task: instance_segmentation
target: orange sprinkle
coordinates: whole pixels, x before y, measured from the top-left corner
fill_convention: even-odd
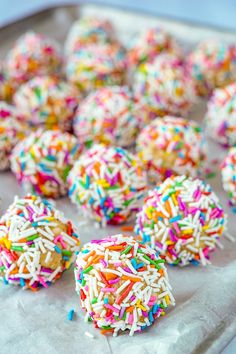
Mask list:
[[[133,282],[139,282],[142,280],[139,278],[134,278],[127,276],[123,275],[122,278],[124,280],[131,280]]]
[[[88,258],[96,254],[96,253],[93,249],[93,251],[87,254],[84,258],[85,261],[89,259]]]
[[[121,227],[121,230],[124,232],[130,232],[128,231],[133,232],[134,228],[132,225],[125,225]]]
[[[134,308],[134,306],[131,306],[127,308],[126,311],[127,312],[132,312]]]

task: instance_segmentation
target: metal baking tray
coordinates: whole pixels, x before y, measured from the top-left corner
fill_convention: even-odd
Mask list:
[[[165,354],[208,353],[220,353],[236,334],[236,303],[235,299],[236,289],[236,244],[223,239],[224,249],[216,251],[212,256],[212,265],[206,268],[190,266],[183,269],[176,267],[167,267],[176,300],[176,307],[168,310],[167,315],[150,328],[143,332],[132,337],[122,335],[116,338],[103,336],[90,324],[84,323],[83,314],[79,306],[79,299],[76,295],[72,269],[64,274],[60,280],[49,288],[35,293],[24,291],[15,287],[0,285],[0,332],[1,344],[0,353],[21,354],[45,353],[49,354],[72,353],[117,353],[127,354],[135,351],[136,354],[151,353]],[[47,10],[0,29],[0,58],[2,59],[14,40],[21,34],[30,29],[47,34],[63,43],[71,23],[82,14],[108,17],[113,21],[121,40],[126,44],[133,35],[148,27],[157,25],[165,28],[176,36],[186,49],[191,48],[201,39],[216,37],[228,41],[236,41],[236,34],[192,25],[139,13],[135,13],[105,6],[84,4],[77,6],[67,6]],[[23,191],[19,188],[13,175],[9,171],[0,174],[0,194],[3,212],[12,201],[15,194],[23,195]],[[107,235],[121,232],[120,227],[108,227],[104,229],[95,229],[93,223],[86,222],[78,227],[82,243]],[[229,215],[229,232],[235,235],[235,215],[228,209],[226,196],[222,188],[219,172],[216,177],[208,181],[219,196]],[[78,215],[76,209],[66,197],[56,202],[57,206],[77,224],[83,221]],[[213,142],[209,140],[210,157],[222,160],[226,152]],[[206,102],[202,101],[190,116],[202,123],[206,107]],[[67,312],[73,308],[76,312],[76,317],[71,323],[67,319]],[[85,331],[90,332],[95,338],[85,336]]]

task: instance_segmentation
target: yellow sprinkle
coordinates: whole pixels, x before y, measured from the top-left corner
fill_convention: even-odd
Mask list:
[[[180,231],[184,234],[192,234],[193,232],[193,230],[192,229],[189,229],[185,230]]]
[[[172,194],[171,197],[174,204],[174,205],[178,205],[177,199],[176,198],[174,194]]]
[[[202,228],[202,230],[207,230],[209,227],[208,223],[206,226],[205,224]]]
[[[169,240],[167,240],[166,243],[166,245],[170,246],[168,245],[173,245],[175,243],[173,241]]]
[[[0,244],[1,244],[7,248],[8,249],[12,248],[11,247],[11,241],[6,238],[1,238],[0,240]]]
[[[170,304],[170,300],[168,295],[167,296],[166,294],[165,299],[168,306]]]
[[[139,299],[136,304],[138,308],[139,307],[141,310],[146,311],[146,309],[141,303],[140,299]]]

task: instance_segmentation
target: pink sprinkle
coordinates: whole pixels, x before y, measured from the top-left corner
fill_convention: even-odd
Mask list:
[[[129,324],[133,324],[133,314],[130,313],[129,315],[128,322]]]
[[[111,288],[105,287],[106,288],[101,288],[101,291],[104,292],[115,292],[116,289],[115,288]]]
[[[109,280],[108,283],[110,284],[114,284],[120,281],[120,278],[116,278],[116,279]]]
[[[46,288],[48,288],[48,286],[44,280],[41,276],[38,276],[38,279],[41,284]]]
[[[119,310],[115,307],[109,304],[106,304],[103,306],[113,311],[114,312],[119,313]]]

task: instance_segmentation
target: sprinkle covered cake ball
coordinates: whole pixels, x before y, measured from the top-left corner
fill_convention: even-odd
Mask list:
[[[206,127],[210,137],[212,137],[222,145],[227,147],[236,145],[236,82],[223,88],[215,89],[213,92],[213,94],[208,102],[208,108],[205,119],[206,123]]]
[[[149,62],[154,60],[159,54],[164,53],[175,54],[173,55],[181,56],[182,52],[176,41],[169,33],[164,30],[160,28],[154,27],[156,28],[150,28],[142,33],[134,39],[129,48],[128,53],[128,57],[129,65],[136,66],[148,61]]]
[[[0,171],[7,170],[10,166],[10,155],[14,147],[18,142],[24,138],[27,133],[28,125],[25,120],[25,117],[16,110],[14,106],[10,105],[3,101],[0,101]]]
[[[81,143],[83,143],[87,146],[91,146],[95,142],[111,145],[118,145],[124,147],[129,146],[133,144],[137,135],[139,128],[139,113],[135,105],[134,99],[128,87],[124,86],[113,86],[111,87],[104,87],[89,94],[81,103],[78,108],[75,116],[73,128],[76,135]]]
[[[187,61],[189,70],[191,75],[195,82],[197,93],[201,96],[205,96],[210,94],[214,88],[226,86],[228,84],[236,80],[236,47],[216,40],[207,41],[201,42],[189,56]]]
[[[122,46],[118,44],[96,44],[83,47],[74,54],[68,57],[66,71],[68,80],[76,86],[81,92],[85,94],[91,91],[99,88],[105,86],[122,85],[125,80],[125,70],[126,66],[125,61],[125,52]]]
[[[69,195],[72,201],[77,205],[79,209],[84,215],[93,219],[102,226],[106,226],[106,224],[120,224],[126,221],[137,209],[139,204],[139,200],[143,197],[144,192],[146,188],[146,173],[142,168],[141,162],[131,153],[121,148],[115,147],[107,147],[100,145],[96,145],[83,154],[75,164],[68,177],[69,187]]]
[[[20,87],[14,96],[14,102],[19,109],[27,115],[30,123],[34,126],[41,126],[50,129],[59,128],[64,131],[71,129],[72,121],[78,102],[78,93],[76,89],[69,84],[65,82],[52,77],[45,76],[43,77],[36,77],[26,83]]]
[[[28,193],[30,192],[47,197],[56,198],[65,195],[67,192],[67,175],[80,154],[81,150],[76,138],[72,135],[68,133],[63,133],[59,131],[47,131],[39,130],[32,133],[14,148],[11,158],[11,168],[18,181]]]
[[[195,101],[196,98],[193,84],[183,63],[184,62],[177,57],[169,54],[161,54],[152,62],[148,62],[140,65],[134,75],[133,89],[136,97],[142,101],[144,106],[150,111],[150,114],[154,114],[157,116],[161,116],[168,114],[186,115],[190,110]]]
[[[142,241],[149,244],[161,254],[169,264],[184,266],[190,263],[206,265],[210,263],[209,258],[210,252],[215,250],[219,239],[226,228],[226,224],[227,218],[222,207],[219,202],[218,198],[209,185],[198,179],[187,178],[186,176],[169,177],[161,184],[157,186],[154,190],[149,192],[149,196],[145,199],[144,204],[141,210],[137,215],[135,232],[142,237]]]
[[[17,40],[12,48],[9,52],[6,59],[6,67],[11,77],[19,83],[27,81],[36,76],[58,74],[60,70],[62,63],[62,58],[59,46],[57,42],[50,38],[41,34],[30,31],[23,35]]]
[[[112,24],[109,20],[96,17],[82,17],[82,18],[74,22],[70,29],[66,40],[65,47],[65,51],[67,55],[74,53],[82,47],[88,45],[98,43],[112,43],[115,39],[115,34],[114,29]]]
[[[163,180],[173,174],[176,175],[186,174],[195,177],[201,170],[202,165],[205,159],[205,142],[202,130],[196,122],[178,117],[168,116],[161,118],[157,118],[154,120],[142,130],[137,139],[136,149],[140,158],[143,162],[147,169],[150,181],[155,183]]]
[[[131,337],[135,332],[140,332],[154,323],[156,319],[165,314],[165,309],[170,305],[174,305],[175,303],[168,280],[168,276],[164,264],[164,260],[159,257],[157,253],[148,246],[139,244],[133,237],[119,235],[115,235],[99,240],[94,240],[84,246],[82,250],[77,257],[75,270],[76,290],[80,298],[82,309],[86,311],[85,319],[93,322],[96,328],[99,328],[103,334],[113,333],[113,337],[117,335],[119,331],[124,331],[128,330]]]
[[[56,209],[47,201],[33,195],[29,195],[22,198],[15,197],[14,201],[0,220],[0,277],[5,284],[19,285],[24,288],[28,288],[34,291],[42,287],[46,288],[52,283],[59,279],[63,271],[69,268],[74,261],[76,252],[78,252],[80,243],[76,231],[70,221],[67,220],[61,212]]]
[[[222,164],[221,169],[223,185],[224,190],[226,191],[229,198],[230,203],[232,206],[236,206],[236,147],[230,149],[227,155]]]

